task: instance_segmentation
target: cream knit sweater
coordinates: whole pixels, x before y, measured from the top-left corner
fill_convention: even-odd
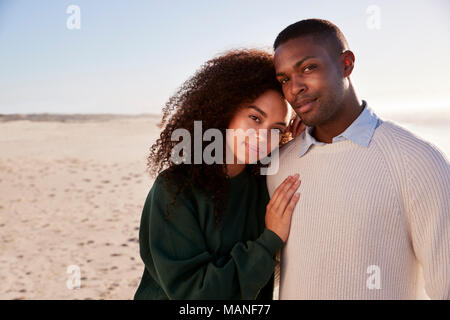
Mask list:
[[[289,238],[281,251],[281,264],[275,275],[279,280],[279,292],[275,292],[274,298],[287,299],[413,299],[420,298],[421,285],[431,299],[450,299],[450,220],[449,215],[450,173],[448,160],[432,145],[392,122],[384,121],[375,131],[369,147],[365,148],[348,140],[320,146],[313,145],[302,158],[297,155],[303,136],[296,137],[280,150],[278,173],[267,177],[267,183],[270,197],[278,185],[289,175],[299,173],[302,183],[299,189],[301,196],[293,214]]]

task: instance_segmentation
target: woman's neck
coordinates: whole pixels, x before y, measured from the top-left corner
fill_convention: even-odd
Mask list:
[[[229,177],[232,178],[237,175],[239,174],[245,169],[246,165],[247,164],[227,164],[227,169]]]

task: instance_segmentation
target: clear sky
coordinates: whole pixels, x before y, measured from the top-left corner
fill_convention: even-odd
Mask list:
[[[159,113],[170,95],[207,60],[228,49],[246,47],[270,48],[277,34],[286,26],[301,19],[314,17],[327,19],[338,25],[345,34],[356,57],[356,65],[352,78],[361,98],[365,99],[377,110],[389,110],[407,113],[413,110],[450,110],[450,0],[398,1],[322,1],[318,0],[302,1],[231,0],[225,1],[190,0],[186,1],[103,0],[0,0],[0,113]],[[80,7],[80,29],[69,29],[66,22],[73,15],[66,12],[70,4]]]

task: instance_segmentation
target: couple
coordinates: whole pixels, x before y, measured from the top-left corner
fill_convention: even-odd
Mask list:
[[[134,299],[272,299],[277,287],[279,299],[415,299],[421,281],[431,299],[449,299],[450,277],[449,165],[445,157],[433,146],[393,123],[379,119],[365,102],[358,99],[350,78],[355,60],[342,33],[333,23],[319,19],[307,19],[290,25],[279,34],[274,43],[274,55],[256,50],[233,51],[207,62],[166,104],[161,126],[165,126],[155,144],[151,147],[148,164],[152,174],[157,176],[144,204],[139,235],[140,252],[145,268]],[[195,164],[191,162],[176,164],[171,160],[176,142],[172,135],[177,128],[184,128],[194,135],[194,123],[202,120],[202,129],[217,128],[225,135],[226,129],[255,130],[258,143],[264,142],[267,153],[279,154],[269,165],[279,168],[274,175],[262,175],[261,153],[243,137],[237,136],[223,146],[234,151],[234,163]],[[245,145],[244,153],[236,152],[236,145]],[[287,102],[293,107],[294,115],[290,122],[290,108]],[[250,155],[256,153],[257,161],[249,161]],[[258,135],[264,128],[269,136]]]

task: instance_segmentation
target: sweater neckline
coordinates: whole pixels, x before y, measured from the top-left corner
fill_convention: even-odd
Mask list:
[[[237,175],[233,177],[227,179],[230,184],[239,184],[243,182],[248,179],[249,173],[246,165],[244,169],[244,170]]]

